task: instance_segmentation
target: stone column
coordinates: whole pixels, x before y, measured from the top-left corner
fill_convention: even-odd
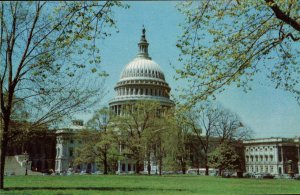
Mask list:
[[[118,160],[118,174],[122,173],[121,172],[121,160]],[[122,150],[121,146],[122,147],[121,143],[119,143],[119,144],[119,154],[121,157]]]
[[[298,150],[298,161],[300,164],[300,146],[299,145],[297,146]]]
[[[125,164],[125,172],[128,173],[128,159],[126,159]]]
[[[284,163],[283,154],[283,146],[281,146],[281,155],[282,165]]]
[[[297,146],[298,150],[298,173],[300,173],[300,145]]]

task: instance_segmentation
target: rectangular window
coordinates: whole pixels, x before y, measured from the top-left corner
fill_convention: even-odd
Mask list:
[[[278,146],[278,161],[281,162],[282,160],[281,155],[282,157],[281,149],[282,151],[282,147],[280,146]]]
[[[270,172],[273,173],[273,166],[270,166]]]
[[[69,148],[69,156],[72,157],[73,157],[73,148]]]

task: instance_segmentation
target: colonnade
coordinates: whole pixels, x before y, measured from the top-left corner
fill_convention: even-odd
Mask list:
[[[153,88],[143,87],[132,87],[134,88],[128,87],[121,87],[116,89],[117,96],[121,96],[138,95],[143,95],[148,96],[146,95],[152,96],[156,96],[169,98],[169,91],[166,89]]]

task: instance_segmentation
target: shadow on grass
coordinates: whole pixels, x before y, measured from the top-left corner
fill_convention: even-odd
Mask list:
[[[8,187],[3,190],[5,191],[25,191],[44,190],[85,190],[104,191],[172,191],[183,192],[187,192],[190,190],[182,189],[177,189],[159,188],[148,188],[136,187],[138,188],[132,187]]]

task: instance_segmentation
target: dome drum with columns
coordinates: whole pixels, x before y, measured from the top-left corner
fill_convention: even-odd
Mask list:
[[[170,107],[175,106],[169,95],[171,89],[168,84],[165,80],[164,74],[159,65],[150,58],[148,52],[148,48],[149,44],[146,39],[145,33],[145,29],[143,29],[141,39],[138,44],[139,48],[139,52],[136,58],[128,64],[126,65],[121,74],[119,82],[116,84],[115,88],[116,94],[115,98],[111,100],[109,104],[111,109],[117,114],[121,114],[122,105],[126,105],[135,101],[140,100],[155,100],[159,102],[164,107]]]

